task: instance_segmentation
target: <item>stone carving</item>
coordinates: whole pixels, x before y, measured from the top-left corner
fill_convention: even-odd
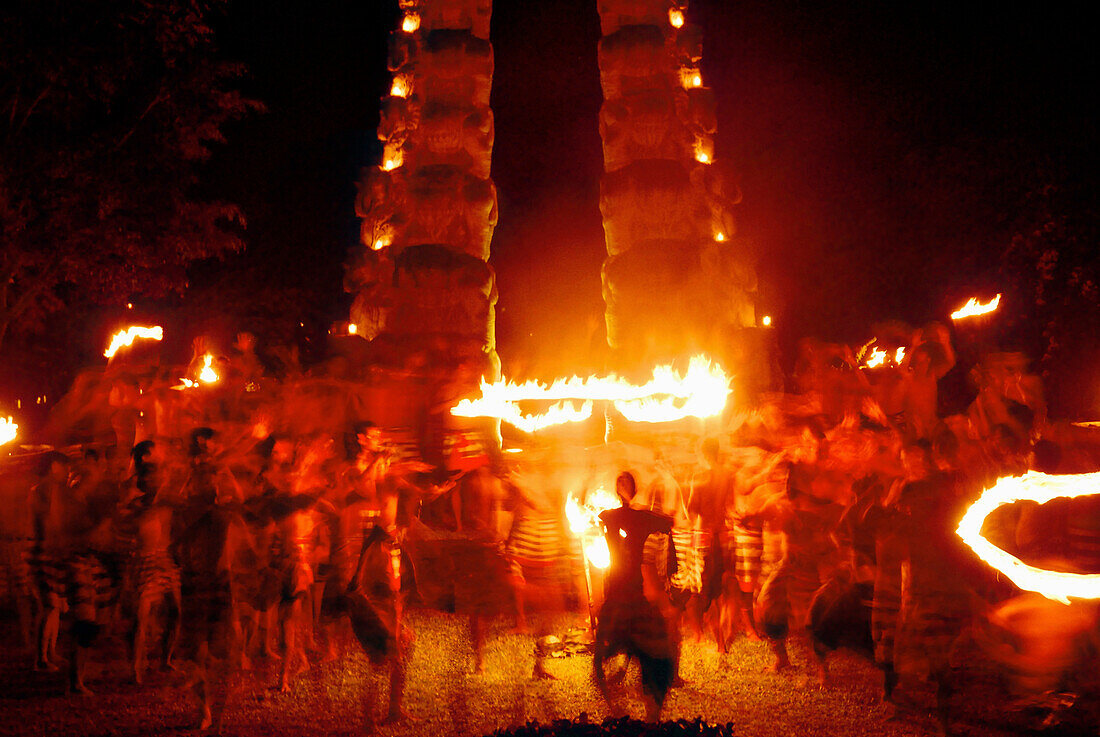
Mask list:
[[[460,170],[484,179],[489,177],[494,136],[494,124],[492,112],[487,109],[457,108],[432,104],[424,107],[419,126],[420,134],[407,150],[413,158],[413,166],[451,165]]]
[[[657,89],[670,88],[678,84],[677,73],[671,65],[662,32],[654,26],[628,26],[600,40],[598,55],[601,82],[606,100],[612,100]]]
[[[632,96],[628,98],[606,101],[600,111],[600,132],[603,143],[605,170],[614,171],[634,161],[642,159],[665,159],[680,160],[692,156],[694,139],[681,121],[675,92]]]
[[[662,240],[680,242],[696,241],[703,236],[700,203],[693,195],[689,175],[680,162],[673,160],[645,160],[636,162],[604,176],[601,186],[600,207],[604,222],[605,237],[608,253],[612,256],[624,253],[642,241]]]
[[[391,37],[388,68],[395,76],[381,107],[378,137],[384,148],[378,166],[365,170],[357,186],[356,213],[361,219],[361,247],[349,258],[344,287],[355,295],[350,316],[358,335],[370,340],[369,358],[375,365],[429,373],[463,363],[484,369],[485,376],[500,373],[495,350],[496,277],[486,262],[497,217],[497,193],[489,177],[494,134],[493,114],[489,107],[493,65],[492,47],[488,40],[492,0],[399,0],[405,14]]]
[[[669,10],[675,5],[667,0],[598,0],[597,8],[601,21],[601,33],[605,37],[615,33],[625,26],[648,26],[661,29],[669,23]]]
[[[488,258],[492,233],[497,221],[497,206],[496,191],[491,181],[462,173],[451,166],[435,166],[419,169],[408,179],[409,208],[408,221],[399,237],[401,246],[435,243],[446,244],[453,250],[484,260]]]
[[[491,0],[450,0],[426,3],[421,12],[421,27],[427,31],[443,29],[466,30],[479,39],[488,40],[489,36],[492,5]]]
[[[608,341],[617,365],[679,357],[703,349],[721,360],[731,336],[755,322],[755,271],[742,243],[735,239],[734,207],[740,199],[738,188],[714,169],[716,120],[713,96],[704,84],[700,67],[702,48],[700,29],[685,22],[686,3],[652,0],[598,0],[602,31],[598,59],[605,102],[599,117],[605,167],[600,199],[608,258],[602,271]]]
[[[426,101],[449,105],[488,108],[490,95],[494,61],[492,47],[488,41],[476,37],[465,31],[437,30],[428,35],[417,65],[417,86]]]

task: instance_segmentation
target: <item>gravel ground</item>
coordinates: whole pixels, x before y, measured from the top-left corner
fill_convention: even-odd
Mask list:
[[[832,684],[823,690],[812,676],[807,645],[792,641],[793,670],[776,675],[765,671],[769,658],[765,644],[740,639],[729,654],[719,656],[712,646],[685,644],[681,673],[686,684],[672,691],[662,716],[671,720],[700,718],[706,723],[731,723],[733,735],[938,735],[927,689],[902,684],[910,703],[893,714],[878,702],[879,674],[867,661],[843,652],[831,656]],[[505,621],[495,621],[488,632],[485,675],[472,674],[465,618],[437,612],[411,611],[409,618],[416,637],[406,693],[407,722],[377,727],[381,735],[483,735],[532,722],[546,723],[585,715],[595,723],[615,714],[599,695],[590,679],[591,658],[583,655],[548,660],[548,669],[558,680],[532,680],[533,638],[509,633]],[[0,735],[169,735],[189,732],[197,722],[196,706],[178,673],[154,673],[142,687],[127,683],[121,643],[110,639],[98,653],[88,681],[96,696],[65,695],[65,679],[61,674],[28,672],[26,658],[12,649],[13,631],[0,629]],[[222,724],[222,733],[234,735],[348,735],[364,733],[364,683],[373,677],[380,690],[376,712],[383,708],[382,673],[374,673],[353,646],[340,662],[317,665],[297,680],[290,694],[277,693],[275,665],[260,663],[254,672],[235,678]],[[967,735],[1019,735],[1027,723],[993,681],[978,674],[970,678],[965,692],[956,701],[957,733]],[[643,714],[635,671],[629,672],[614,706],[637,718]]]

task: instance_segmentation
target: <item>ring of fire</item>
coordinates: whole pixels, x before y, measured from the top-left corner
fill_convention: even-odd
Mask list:
[[[981,529],[987,517],[999,507],[1019,501],[1033,501],[1043,504],[1057,498],[1072,498],[1100,494],[1100,472],[1068,475],[1051,475],[1030,471],[1026,475],[1001,478],[978,499],[965,513],[956,530],[960,537],[981,559],[1006,576],[1020,589],[1036,592],[1050,599],[1068,604],[1070,598],[1085,599],[1100,599],[1100,574],[1076,574],[1038,568],[1027,564],[985,539],[981,534]]]

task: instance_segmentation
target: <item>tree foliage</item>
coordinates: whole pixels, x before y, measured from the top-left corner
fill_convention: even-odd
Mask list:
[[[187,264],[239,249],[243,216],[232,203],[199,200],[194,194],[198,166],[210,155],[210,145],[223,142],[222,126],[262,107],[236,89],[243,67],[217,59],[210,19],[225,0],[17,0],[0,8],[0,345],[11,329],[34,330],[50,314],[81,301],[120,302],[139,295],[158,296],[185,287]]]

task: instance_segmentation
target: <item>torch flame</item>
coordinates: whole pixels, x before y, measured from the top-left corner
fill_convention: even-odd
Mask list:
[[[867,368],[875,368],[884,365],[887,354],[885,350],[874,348],[864,365]]]
[[[618,496],[607,491],[601,486],[586,495],[586,502],[582,505],[576,497],[571,494],[567,499],[565,509],[566,516],[571,532],[581,539],[585,557],[591,565],[599,569],[606,569],[610,564],[610,555],[606,540],[601,533],[599,515],[606,510],[620,507],[622,503]]]
[[[670,365],[656,366],[649,381],[639,386],[613,374],[606,377],[596,377],[559,379],[549,386],[533,381],[517,384],[504,380],[491,384],[481,381],[481,398],[464,399],[450,411],[452,415],[467,417],[491,417],[500,419],[528,433],[563,423],[584,421],[592,415],[592,401],[610,401],[623,416],[634,422],[668,422],[690,417],[705,418],[721,414],[730,395],[729,378],[719,366],[703,355],[697,355],[690,360],[687,373],[682,375]],[[517,404],[522,401],[557,401],[548,411],[539,415],[524,415]],[[576,404],[563,400],[587,400],[578,410]]]
[[[703,81],[701,73],[698,69],[690,68],[681,68],[679,73],[681,86],[686,90],[696,89],[702,87]]]
[[[682,10],[675,8],[669,9],[669,22],[672,27],[678,29],[684,26],[685,19]]]
[[[402,74],[399,74],[394,76],[391,86],[390,95],[394,97],[406,98],[409,93],[409,84],[406,76]]]
[[[985,539],[981,534],[981,528],[986,518],[999,507],[1022,500],[1029,500],[1043,504],[1057,498],[1073,498],[1100,494],[1100,472],[1066,475],[1051,475],[1030,471],[1022,476],[1001,478],[968,509],[957,527],[956,533],[984,561],[1009,578],[1021,589],[1036,592],[1047,598],[1068,604],[1070,598],[1087,599],[1100,599],[1100,574],[1077,574],[1054,571],[1030,566]]]
[[[117,333],[112,338],[110,344],[104,354],[108,359],[112,358],[121,348],[131,346],[136,338],[143,338],[161,341],[163,337],[163,330],[161,326],[146,327],[136,326],[132,326]]]
[[[212,367],[213,355],[208,353],[204,357],[204,364],[199,373],[199,380],[205,383],[213,383],[218,381],[219,377],[215,370]]]
[[[404,164],[402,151],[397,150],[386,158],[383,161],[380,167],[382,170],[387,172],[392,171],[402,166]]]
[[[18,424],[14,423],[13,418],[9,416],[5,419],[0,416],[0,447],[13,441],[17,438]]]
[[[410,12],[405,15],[402,21],[402,31],[409,34],[415,33],[420,28],[420,18],[419,14]]]
[[[990,313],[994,311],[998,308],[1001,298],[1001,294],[997,294],[994,298],[987,303],[983,304],[979,302],[975,297],[970,298],[964,306],[951,314],[952,320],[959,320],[974,316]]]

